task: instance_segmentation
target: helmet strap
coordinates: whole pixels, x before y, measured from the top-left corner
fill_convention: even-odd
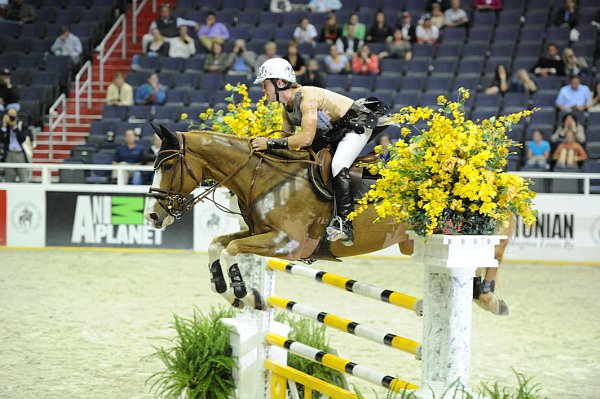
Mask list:
[[[282,91],[289,89],[291,87],[291,83],[287,81],[284,87],[280,89],[277,84],[277,80],[279,80],[274,78],[269,78],[269,79],[274,87],[274,89],[276,96],[276,101],[280,103],[280,99],[279,92]]]

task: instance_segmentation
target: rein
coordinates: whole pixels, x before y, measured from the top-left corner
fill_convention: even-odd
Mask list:
[[[159,204],[164,208],[169,215],[179,220],[185,211],[191,210],[197,203],[202,202],[210,195],[213,194],[213,199],[207,199],[216,204],[214,198],[214,194],[216,190],[242,170],[250,161],[255,154],[259,159],[258,164],[253,174],[250,189],[249,203],[251,199],[254,185],[260,168],[262,164],[263,159],[278,163],[304,163],[308,164],[321,165],[317,160],[314,150],[308,149],[309,154],[316,160],[306,159],[284,159],[261,152],[258,152],[253,149],[249,140],[248,144],[250,151],[247,158],[227,176],[223,180],[219,181],[211,187],[195,197],[187,199],[182,196],[179,192],[183,187],[185,170],[190,175],[198,187],[201,182],[196,176],[191,168],[185,159],[186,151],[186,145],[185,136],[179,133],[180,138],[178,150],[164,150],[159,152],[158,156],[162,155],[166,155],[158,165],[153,169],[157,170],[165,160],[175,157],[178,157],[175,166],[180,168],[179,191],[173,189],[175,178],[175,174],[172,175],[168,190],[164,190],[160,188],[150,187],[147,196],[157,199]],[[285,132],[281,130],[277,130],[270,133],[267,137],[279,132]],[[162,200],[167,200],[167,205],[163,204]]]

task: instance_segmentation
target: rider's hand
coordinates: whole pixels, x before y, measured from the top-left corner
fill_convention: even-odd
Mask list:
[[[255,138],[252,142],[252,148],[257,151],[262,151],[267,150],[267,138],[263,137],[257,137],[259,138]]]

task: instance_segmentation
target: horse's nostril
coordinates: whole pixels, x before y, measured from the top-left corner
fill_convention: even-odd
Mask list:
[[[157,213],[150,213],[150,215],[149,215],[152,220],[157,220],[158,218],[158,217]]]

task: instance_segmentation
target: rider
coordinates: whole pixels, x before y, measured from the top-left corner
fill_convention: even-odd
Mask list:
[[[283,104],[283,130],[288,133],[286,137],[276,139],[263,137],[255,138],[252,143],[254,150],[279,149],[311,148],[317,151],[329,145],[334,151],[332,162],[333,185],[337,216],[327,230],[329,241],[341,240],[342,244],[349,246],[353,244],[354,236],[352,222],[346,218],[353,209],[353,197],[351,186],[349,169],[372,135],[375,128],[384,125],[385,118],[379,119],[387,113],[387,107],[375,98],[361,99],[356,101],[337,93],[317,87],[301,86],[297,83],[293,68],[288,61],[281,58],[273,58],[264,62],[258,69],[255,84],[262,84],[262,89],[269,101],[277,101]],[[299,133],[294,135],[295,127],[299,127]]]

